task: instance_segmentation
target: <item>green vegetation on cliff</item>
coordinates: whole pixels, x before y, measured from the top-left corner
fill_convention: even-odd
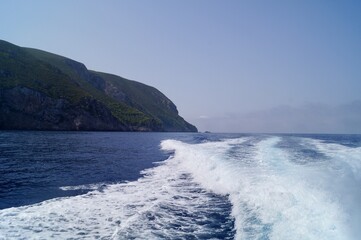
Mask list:
[[[0,40],[0,129],[78,130],[106,130],[129,131],[198,131],[195,127],[179,116],[176,107],[166,96],[156,89],[141,83],[125,79],[118,76],[88,70],[83,64],[67,58],[40,50],[20,47]],[[24,99],[28,100],[25,104]]]

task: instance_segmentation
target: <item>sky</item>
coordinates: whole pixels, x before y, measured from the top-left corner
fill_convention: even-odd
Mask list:
[[[361,133],[361,1],[311,0],[277,0],[273,1],[259,0],[127,0],[65,0],[59,1],[37,0],[3,0],[0,4],[0,39],[22,46],[36,48],[62,55],[84,63],[89,69],[111,73],[156,87],[176,104],[181,116],[198,127],[199,131],[226,132],[250,132],[333,133]]]

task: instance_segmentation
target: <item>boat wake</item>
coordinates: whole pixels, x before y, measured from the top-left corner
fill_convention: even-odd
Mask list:
[[[251,136],[240,138],[194,144],[190,144],[175,140],[166,140],[161,142],[161,148],[171,154],[170,158],[143,172],[144,176],[135,181],[108,185],[103,184],[71,187],[62,187],[64,191],[78,189],[93,189],[84,195],[53,199],[32,205],[0,210],[0,239],[17,238],[31,239],[68,238],[152,239],[317,239],[356,239],[359,233],[358,227],[361,222],[361,209],[359,205],[361,201],[361,148],[355,148],[308,138],[275,137],[271,136]]]

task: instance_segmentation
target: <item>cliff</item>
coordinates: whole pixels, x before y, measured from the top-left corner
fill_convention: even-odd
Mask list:
[[[35,130],[70,130],[123,131],[189,131],[194,132],[198,130],[179,116],[176,106],[162,93],[155,88],[141,83],[110,74],[88,70],[84,64],[58,55],[35,49],[23,48],[0,40],[0,129]]]

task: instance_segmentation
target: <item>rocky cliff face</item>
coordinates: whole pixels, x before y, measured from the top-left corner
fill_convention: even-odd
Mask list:
[[[66,63],[78,76],[86,81],[91,84],[95,88],[103,91],[105,89],[106,83],[103,79],[95,75],[88,71],[88,70],[84,64],[80,63],[70,59],[66,59],[65,61]]]
[[[198,131],[195,127],[179,116],[176,106],[163,94],[155,88],[110,74],[89,71],[84,64],[57,55],[34,49],[22,48],[0,40],[0,129],[45,130],[71,130],[124,131]]]
[[[44,130],[117,130],[128,131],[132,130],[119,122],[103,104],[91,98],[83,99],[80,103],[75,105],[64,99],[57,99],[51,98],[40,92],[24,87],[15,87],[13,88],[0,90],[0,129]]]

